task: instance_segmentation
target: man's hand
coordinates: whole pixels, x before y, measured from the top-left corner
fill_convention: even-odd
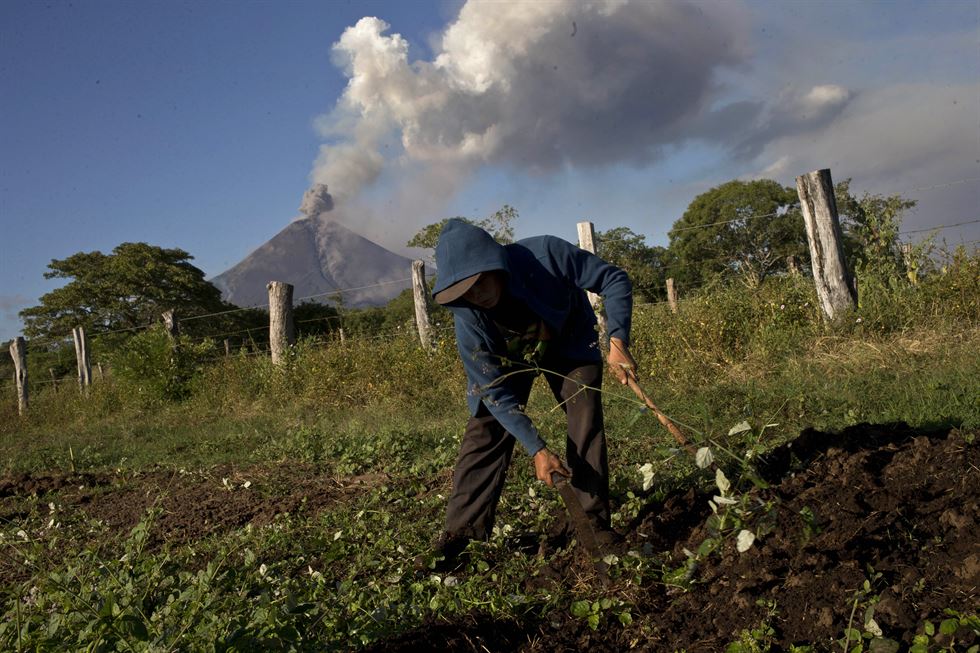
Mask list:
[[[563,476],[570,477],[571,475],[570,471],[565,467],[560,459],[546,448],[542,448],[533,456],[536,478],[545,483],[548,487],[553,487],[551,475],[556,472]]]
[[[630,353],[628,347],[620,338],[612,337],[610,340],[610,350],[607,359],[607,363],[614,375],[621,384],[627,384],[629,375],[636,379],[637,365]]]

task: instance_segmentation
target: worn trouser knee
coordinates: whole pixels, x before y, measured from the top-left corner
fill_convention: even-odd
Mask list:
[[[572,484],[585,511],[600,527],[608,528],[610,523],[608,456],[604,430],[600,388],[602,380],[602,367],[600,363],[570,366],[559,375],[548,375],[548,382],[557,400],[561,402],[567,416],[568,428],[566,446],[567,463],[572,475]]]
[[[546,374],[548,383],[567,415],[566,459],[572,475],[572,484],[585,511],[600,527],[608,527],[610,520],[607,453],[603,422],[600,387],[602,379],[602,363],[555,365],[556,374]],[[499,500],[513,452],[515,440],[481,403],[478,413],[468,421],[454,471],[452,492],[447,505],[446,531],[451,534],[467,536],[473,539],[488,539],[492,531]],[[519,400],[526,405],[533,377],[518,389]]]
[[[494,525],[497,507],[514,447],[514,439],[482,405],[481,410],[468,421],[453,475],[453,487],[447,508],[446,531],[452,534],[464,535],[473,539],[488,539]]]

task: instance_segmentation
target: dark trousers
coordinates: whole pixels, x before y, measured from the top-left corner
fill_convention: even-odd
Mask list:
[[[543,373],[556,399],[560,402],[567,416],[566,464],[572,473],[571,482],[586,513],[602,528],[608,528],[610,520],[607,449],[605,440],[600,392],[583,387],[600,388],[602,378],[602,363],[557,363],[548,360],[548,366],[554,371]],[[453,488],[447,507],[446,530],[450,534],[467,536],[473,539],[488,539],[494,524],[496,510],[516,441],[500,424],[481,402],[478,413],[468,421],[453,475]],[[535,376],[533,372],[513,376],[520,404],[526,405]],[[548,448],[555,449],[553,442]]]

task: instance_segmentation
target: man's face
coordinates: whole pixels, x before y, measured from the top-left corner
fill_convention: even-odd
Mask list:
[[[481,275],[477,282],[462,295],[462,299],[475,306],[482,309],[492,309],[499,302],[504,290],[504,276],[502,272],[498,271],[491,271]]]

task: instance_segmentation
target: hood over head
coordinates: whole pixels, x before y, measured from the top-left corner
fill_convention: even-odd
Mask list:
[[[509,274],[508,258],[505,248],[495,241],[491,235],[482,229],[459,219],[454,218],[447,221],[440,234],[435,251],[437,278],[432,293],[435,300],[441,304],[451,303],[464,293],[475,281],[478,274],[494,270],[501,270]]]

